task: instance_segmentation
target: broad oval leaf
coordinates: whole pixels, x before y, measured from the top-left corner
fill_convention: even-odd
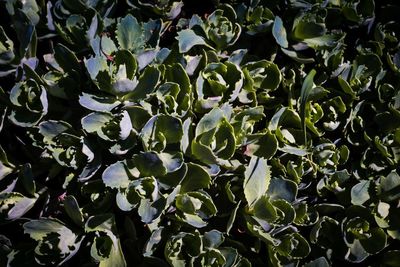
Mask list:
[[[284,48],[288,48],[289,43],[288,45],[286,30],[283,24],[283,23],[282,19],[278,16],[276,16],[274,22],[272,30],[272,33],[276,41],[280,46]]]
[[[244,176],[243,188],[246,200],[249,206],[253,206],[261,197],[265,195],[268,189],[271,179],[270,166],[268,166],[266,159],[260,158],[253,156],[250,161],[248,166],[247,166],[245,171]]]

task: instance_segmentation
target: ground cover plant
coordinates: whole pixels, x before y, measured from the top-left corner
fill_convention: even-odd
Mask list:
[[[400,6],[397,1],[343,0],[153,1],[135,0],[117,1],[57,0],[2,0],[0,7],[0,266],[94,266],[109,267],[136,266],[236,266],[400,266],[400,63],[399,22]]]

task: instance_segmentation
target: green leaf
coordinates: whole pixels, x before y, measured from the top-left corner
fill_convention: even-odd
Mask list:
[[[105,111],[109,112],[111,111],[116,107],[121,104],[121,102],[113,98],[105,96],[88,94],[89,93],[81,93],[83,94],[79,96],[79,104],[83,107],[90,110],[95,111],[100,111],[98,112]]]
[[[183,161],[183,155],[179,152],[175,154],[164,153],[148,152],[142,152],[144,153],[137,154],[133,156],[133,161],[135,165],[138,169],[142,176],[163,176],[169,173],[176,171],[182,167]]]
[[[361,262],[366,259],[369,255],[362,246],[359,240],[355,240],[354,243],[352,243],[348,250],[348,252],[346,255],[346,260],[351,261],[349,262],[357,263]]]
[[[31,166],[30,164],[24,164],[21,168],[19,172],[19,176],[18,178],[25,190],[28,194],[29,196],[34,197],[35,195],[36,187],[32,171]]]
[[[132,53],[127,50],[118,50],[115,54],[115,63],[117,67],[122,65],[125,66],[126,72],[126,77],[131,80],[133,79],[138,67],[137,62],[135,58]]]
[[[197,45],[203,45],[208,47],[211,48],[205,41],[202,37],[197,35],[194,31],[189,29],[186,29],[179,32],[177,37],[175,38],[178,40],[179,50],[180,53],[186,53],[193,47]]]
[[[96,133],[102,138],[106,140],[110,139],[104,134],[102,130],[113,118],[113,117],[110,113],[106,113],[94,112],[86,116],[81,119],[82,128],[89,133]]]
[[[378,186],[378,191],[384,201],[392,201],[397,200],[400,196],[400,176],[394,170],[385,177],[382,177]]]
[[[360,239],[360,242],[363,247],[367,252],[371,254],[375,254],[379,252],[385,248],[387,244],[387,236],[384,231],[383,229],[377,228],[372,228],[369,233],[370,235],[368,238],[364,239]]]
[[[255,236],[267,244],[271,244],[271,245],[275,246],[279,245],[280,241],[280,240],[273,237],[268,233],[264,231],[261,227],[257,225],[253,225],[248,222],[247,223],[247,229]]]
[[[282,199],[288,201],[288,202],[292,202],[296,199],[298,190],[296,183],[290,180],[282,178],[280,178],[272,177],[270,181],[267,193],[268,195],[271,199],[276,200]]]
[[[80,69],[80,65],[77,58],[74,53],[74,52],[65,46],[61,44],[57,44],[54,49],[54,57],[57,62],[62,69],[66,72],[73,70],[78,70]]]
[[[311,70],[307,75],[305,79],[304,80],[301,90],[300,101],[300,114],[302,121],[302,125],[303,127],[305,144],[307,144],[306,123],[306,106],[308,102],[309,97],[311,94],[314,87],[314,82],[313,80],[316,73],[316,71],[315,70]]]
[[[286,30],[284,26],[283,25],[282,19],[278,16],[276,16],[274,22],[273,26],[272,31],[273,36],[278,44],[282,47],[284,48],[288,48],[289,44],[288,45]]]
[[[142,199],[139,206],[138,213],[140,216],[143,223],[149,224],[156,220],[160,216],[163,211],[165,207],[165,199],[161,198],[152,203],[147,199]]]
[[[143,127],[140,133],[141,140],[146,150],[151,150],[162,151],[165,147],[166,144],[170,144],[179,143],[183,135],[182,123],[180,119],[169,115],[160,114],[152,117]]]
[[[196,131],[195,132],[196,136],[199,136],[204,133],[214,129],[216,128],[225,116],[224,112],[219,108],[214,108],[208,113],[203,116],[199,122],[196,127]]]
[[[187,163],[187,171],[181,183],[181,193],[193,191],[200,189],[209,188],[209,187],[211,183],[211,178],[207,171],[204,168],[197,164],[191,163]]]
[[[304,267],[328,267],[330,266],[328,262],[325,257],[320,257],[312,261],[305,264]]]
[[[261,157],[267,159],[271,159],[275,154],[278,148],[278,141],[275,136],[269,132],[267,132],[267,133],[260,136],[254,136],[257,137],[254,141],[252,139],[251,143],[246,146],[246,155],[251,156],[255,155],[253,156]]]
[[[85,231],[88,233],[92,232],[101,233],[103,236],[97,236],[92,244],[91,249],[91,255],[95,260],[100,262],[99,267],[109,267],[113,266],[118,267],[125,267],[127,266],[122,250],[120,241],[115,231],[116,229],[115,220],[112,214],[102,214],[101,215],[93,216],[89,217],[86,223],[85,227]],[[106,247],[99,246],[103,243]]]
[[[326,31],[326,26],[322,23],[317,23],[309,21],[303,21],[301,20],[296,26],[294,33],[295,38],[302,40],[310,38],[312,38],[324,35]]]
[[[120,20],[117,26],[117,39],[119,44],[121,48],[128,50],[136,51],[141,48],[144,44],[143,35],[143,30],[141,26],[138,22],[136,18],[129,14]]]
[[[300,148],[299,148],[287,145],[277,149],[279,149],[281,151],[290,154],[298,156],[305,156],[311,153],[306,149]]]
[[[311,57],[307,57],[303,56],[295,51],[290,50],[282,48],[281,47],[281,51],[288,56],[294,60],[300,63],[306,64],[315,62],[314,58]]]
[[[240,206],[241,202],[240,200],[232,211],[230,215],[229,219],[227,223],[226,233],[229,235],[229,233],[231,230],[235,222],[238,210]]]
[[[7,36],[2,26],[0,26],[0,65],[8,64],[9,63],[13,60],[15,56],[14,51],[14,44],[12,40]]]
[[[11,168],[7,166],[0,161],[0,180],[1,180],[13,172],[13,168]]]
[[[71,125],[63,121],[48,120],[48,121],[41,122],[39,125],[39,133],[43,135],[43,141],[47,143],[51,143],[55,142],[55,138],[59,136],[61,134],[70,130],[72,127]]]
[[[138,130],[142,129],[144,125],[148,122],[151,117],[151,116],[148,111],[143,108],[139,106],[130,106],[125,108],[125,109],[128,113],[130,118],[131,118],[132,126],[137,130]]]
[[[85,65],[86,69],[90,76],[90,78],[98,84],[105,81],[102,81],[100,76],[103,72],[109,76],[108,72],[107,71],[107,62],[104,58],[100,56],[95,56],[97,57],[90,57],[89,59],[85,59]],[[103,90],[107,91],[108,88],[101,88],[101,90]]]
[[[45,218],[38,220],[34,220],[24,223],[23,227],[24,229],[24,233],[29,234],[31,238],[38,242],[35,252],[36,259],[39,263],[46,264],[44,263],[60,265],[77,253],[80,246],[80,242],[77,235],[57,219]],[[57,255],[57,258],[52,258]]]
[[[248,166],[247,166],[245,171],[244,176],[243,188],[245,196],[247,202],[250,207],[254,205],[258,199],[265,195],[268,189],[271,179],[270,168],[267,164],[267,160],[253,156],[250,161]]]
[[[370,181],[368,180],[365,180],[361,181],[352,187],[351,192],[351,203],[354,205],[361,205],[363,204],[370,199],[369,191]]]
[[[34,198],[28,198],[21,194],[16,192],[12,192],[8,193],[4,192],[5,193],[0,193],[0,210],[1,220],[15,220],[20,218],[32,208],[36,202],[37,196]]]
[[[113,164],[112,164],[105,169],[102,175],[102,179],[105,185],[112,188],[127,188],[130,182],[131,181],[126,168],[127,168],[124,162],[119,161]]]
[[[84,222],[84,220],[83,215],[80,209],[77,201],[75,197],[71,195],[67,196],[66,196],[63,201],[65,211],[75,224],[76,224],[81,227],[83,226]]]
[[[253,208],[254,214],[257,218],[264,220],[270,223],[274,223],[277,218],[277,214],[276,210],[272,204],[267,196],[262,196],[261,198],[257,200]]]
[[[204,145],[200,143],[196,141],[196,139],[192,141],[191,145],[191,149],[192,153],[195,157],[197,159],[201,161],[206,164],[216,164],[218,161],[217,157],[214,154],[210,147]]]
[[[14,14],[13,25],[15,29],[16,35],[18,39],[20,44],[19,49],[19,53],[22,57],[27,53],[32,52],[33,56],[34,56],[36,48],[35,48],[37,40],[35,27],[30,21],[28,16],[20,9],[16,9]],[[32,48],[33,51],[28,51]],[[34,45],[31,48],[30,45]]]
[[[338,80],[339,84],[344,92],[352,96],[353,99],[356,99],[356,94],[347,81],[342,78],[343,77],[338,76]]]
[[[147,95],[155,91],[156,87],[159,82],[160,77],[161,73],[156,66],[151,66],[151,67],[147,67],[140,77],[137,86],[131,91],[126,94],[123,98],[125,100],[131,100],[135,102],[137,102],[147,97]]]

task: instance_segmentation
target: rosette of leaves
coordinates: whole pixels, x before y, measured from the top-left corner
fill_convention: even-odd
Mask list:
[[[76,170],[78,169],[82,170],[78,178],[83,181],[88,179],[94,175],[101,165],[101,156],[99,153],[99,149],[95,149],[93,143],[87,139],[80,137],[68,122],[51,120],[49,121],[45,121],[39,124],[39,132],[42,136],[42,140],[39,140],[47,151],[57,163],[62,166],[71,168]]]
[[[348,0],[350,1],[345,1],[339,6],[341,6],[341,10],[346,19],[353,22],[360,23],[365,23],[368,19],[372,19],[375,15],[374,8],[375,10],[375,5],[374,1],[370,0],[364,1],[352,0]]]
[[[122,155],[128,152],[132,147],[135,143],[134,134],[131,120],[129,115],[127,111],[123,111],[116,114],[109,112],[93,112],[82,118],[81,122],[83,130],[84,130],[89,134],[95,134],[99,138],[105,142],[104,146],[108,148],[110,152],[118,155]]]
[[[166,19],[171,20],[172,20],[179,16],[179,15],[184,4],[180,1],[169,0],[155,1],[132,0],[128,0],[127,3],[131,6],[135,8],[143,10],[147,10]]]
[[[48,65],[49,71],[42,77],[43,83],[46,83],[46,88],[50,95],[60,98],[67,99],[76,99],[79,91],[79,86],[80,82],[83,78],[81,74],[81,67],[79,62],[77,58],[71,50],[62,44],[58,44],[54,49],[54,54],[48,54],[44,56],[44,59]]]
[[[250,156],[257,151],[261,152],[276,151],[276,145],[271,144],[269,148],[263,146],[259,141],[265,136],[264,133],[254,133],[254,128],[255,124],[265,118],[264,110],[264,106],[258,106],[253,108],[249,108],[245,110],[237,110],[232,116],[230,122],[234,129],[236,140],[236,146],[246,146],[244,154]],[[269,137],[274,138],[274,136],[270,135],[266,138],[269,139]],[[250,144],[254,144],[252,148]],[[276,137],[275,139],[274,139],[276,144]]]
[[[90,58],[85,61],[86,68],[92,80],[99,89],[105,92],[115,95],[122,95],[134,90],[138,83],[134,76],[137,69],[137,64],[132,54],[128,51],[121,51],[116,57],[118,61],[115,62],[107,60],[106,56],[99,55]],[[110,53],[116,52],[116,48],[114,45],[113,50],[105,52]],[[121,63],[119,60],[121,57],[126,58]]]
[[[198,15],[194,15],[189,22],[189,29],[186,29],[179,32],[177,38],[179,45],[179,51],[182,53],[186,53],[193,47],[197,45],[201,45],[214,48],[218,51],[222,51],[235,43],[241,35],[241,26],[236,22],[237,18],[235,10],[230,5],[226,4],[221,6],[208,16],[206,21],[203,21]]]
[[[183,221],[196,228],[201,228],[206,226],[207,224],[206,220],[217,214],[217,209],[210,195],[204,191],[196,191],[194,192],[187,192],[183,194],[177,194],[175,201],[175,205],[177,209],[176,216],[179,220]]]
[[[174,173],[181,169],[183,162],[183,157],[181,153],[172,154],[168,153],[146,152],[134,155],[133,159],[122,162],[117,162],[107,167],[103,173],[102,178],[105,185],[110,188],[118,190],[116,197],[117,204],[120,209],[126,211],[137,209],[142,221],[146,223],[150,223],[157,219],[171,204],[179,190],[179,187],[168,194],[161,194],[159,179],[163,179],[163,177],[174,176]],[[177,179],[182,179],[183,177]]]
[[[144,152],[133,156],[133,160],[129,160],[122,162],[117,162],[107,167],[102,176],[104,184],[111,189],[117,189],[116,201],[118,206],[121,210],[128,211],[136,209],[143,222],[147,223],[151,223],[158,220],[175,201],[178,219],[196,227],[203,227],[207,224],[203,220],[215,215],[216,209],[210,196],[205,192],[189,191],[191,190],[205,188],[209,186],[211,179],[207,172],[200,165],[192,164],[184,164],[182,153],[177,153],[173,154],[164,152],[160,153],[152,152]],[[190,179],[195,174],[199,180],[195,183],[191,183]],[[170,192],[171,187],[175,188]]]
[[[353,264],[399,266],[400,214],[398,207],[400,182],[398,164],[400,160],[400,66],[398,14],[400,10],[396,1],[375,4],[373,0],[313,1],[211,1],[183,6],[181,1],[83,1],[61,0],[53,1],[0,1],[0,9],[5,10],[0,31],[0,224],[0,261],[11,267],[24,265],[178,266],[321,266]]]
[[[349,153],[348,146],[344,145],[337,147],[336,145],[329,142],[322,142],[316,145],[312,152],[313,154],[313,159],[314,163],[318,165],[318,171],[323,174],[334,175],[337,171],[338,168],[346,163],[349,157]],[[323,141],[325,140],[320,140]]]
[[[201,71],[196,81],[196,86],[197,100],[195,106],[198,112],[206,111],[212,108],[217,107],[222,103],[227,102],[232,103],[238,98],[243,86],[244,75],[238,66],[228,61],[224,63],[211,63],[206,66],[203,71]]]
[[[91,43],[92,49],[95,55],[85,60],[85,66],[90,76],[94,83],[100,90],[116,96],[118,100],[124,100],[131,99],[136,102],[146,97],[146,95],[154,91],[159,81],[161,73],[156,66],[144,69],[149,64],[155,60],[159,52],[162,53],[157,49],[160,27],[160,21],[150,21],[146,23],[139,23],[133,15],[129,15],[121,19],[117,26],[117,38],[119,49],[111,38],[106,36],[96,36]],[[143,69],[142,73],[138,72]],[[110,102],[114,98],[110,98]]]
[[[59,18],[63,18],[68,17],[73,14],[84,14],[90,10],[95,10],[101,14],[105,13],[112,5],[113,4],[107,1],[101,2],[93,2],[84,0],[82,1],[74,2],[76,1],[66,0],[58,0],[52,5],[51,5],[53,8],[52,13],[55,17]]]
[[[197,265],[202,266],[251,266],[250,262],[239,254],[237,250],[231,247],[225,247],[223,246],[225,239],[224,234],[216,230],[213,230],[206,232],[202,235],[197,231],[190,233],[180,232],[169,239],[165,247],[164,253],[169,263],[173,266]]]
[[[11,103],[9,119],[16,125],[23,127],[30,127],[35,125],[47,114],[48,110],[48,103],[47,94],[45,89],[43,85],[32,79],[21,81],[15,84],[10,93],[10,101]]]
[[[236,141],[233,126],[228,122],[231,115],[231,109],[226,104],[225,107],[227,109],[215,108],[203,116],[197,125],[195,131],[195,135],[191,143],[191,154],[199,160],[206,164],[214,164],[228,160],[232,157],[236,149]]]
[[[266,244],[272,256],[270,260],[276,264],[284,264],[287,260],[291,261],[306,257],[310,252],[310,247],[306,239],[293,228],[286,228],[295,222],[300,224],[305,223],[311,225],[316,222],[317,217],[306,211],[306,205],[301,208],[295,203],[298,191],[298,187],[296,183],[282,177],[271,177],[271,166],[267,165],[267,160],[253,156],[244,173],[243,189],[245,198],[248,204],[246,210],[246,225],[249,233],[258,238]]]
[[[36,191],[36,184],[34,175],[32,171],[32,166],[29,164],[18,164],[12,160],[10,161],[7,156],[6,152],[0,145],[0,185],[7,189],[0,191],[0,223],[6,224],[9,222],[19,219],[31,210],[39,197],[39,195]]]
[[[349,248],[345,258],[352,262],[360,262],[370,255],[375,254],[384,249],[387,243],[387,236],[383,229],[376,225],[375,222],[368,209],[360,206],[355,206],[347,210],[347,217],[342,222],[342,227],[344,234],[344,238],[345,242]]]
[[[382,61],[380,59],[376,54],[368,52],[366,53],[361,52],[356,58],[353,63],[353,65],[345,67],[338,78],[339,84],[343,91],[350,97],[354,99],[357,99],[359,95],[366,92],[373,82],[372,76],[378,78],[374,82],[379,82],[379,73],[381,72]]]
[[[248,232],[253,235],[261,241],[266,244],[268,251],[270,256],[268,261],[273,266],[277,266],[286,264],[289,262],[298,262],[308,256],[311,250],[310,246],[306,239],[300,234],[296,230],[296,229],[284,227],[272,230],[268,229],[268,224],[264,224],[252,223],[250,219],[247,223]]]
[[[268,130],[275,135],[276,138],[279,142],[278,149],[283,152],[291,155],[298,156],[303,156],[308,154],[308,150],[301,145],[303,138],[303,134],[300,115],[293,109],[286,107],[280,107],[274,114],[268,124]]]
[[[58,0],[52,3],[47,3],[46,7],[48,11],[47,14],[47,25],[46,25],[51,32],[55,32],[70,46],[78,50],[84,50],[92,42],[94,38],[109,26],[109,23],[104,23],[102,17],[113,8],[113,4],[108,1],[96,2],[82,1]]]
[[[250,35],[254,35],[269,32],[271,31],[274,20],[274,15],[272,11],[267,7],[259,4],[259,1],[252,1],[247,9],[245,15],[237,19],[242,20],[242,22],[246,27],[246,33]]]
[[[5,60],[8,62],[7,66],[2,66],[1,71],[1,76],[6,76],[10,74],[17,73],[20,71],[24,64],[30,65],[32,67],[36,66],[39,60],[36,58],[37,42],[37,32],[35,28],[39,23],[42,11],[42,7],[35,2],[37,1],[5,1],[3,8],[4,14],[8,14],[9,19],[7,23],[1,26],[0,34],[1,36],[0,46],[2,51],[3,56],[6,56]],[[14,33],[16,38],[9,39],[6,34],[10,26],[14,28]]]
[[[160,109],[166,114],[174,116],[183,117],[187,114],[190,109],[192,105],[192,89],[191,82],[183,66],[179,63],[169,65],[164,65],[162,81],[155,91],[151,95],[156,97],[160,106]]]
[[[90,254],[93,260],[99,263],[100,266],[114,266],[121,267],[126,266],[125,258],[122,250],[120,241],[118,237],[118,232],[116,227],[114,215],[105,213],[100,215],[92,216],[87,219],[85,226],[85,232],[89,238],[91,238],[93,241],[90,248]]]
[[[62,2],[69,2],[67,1],[59,1],[54,4],[53,8],[54,16],[52,16],[52,21],[48,24],[49,30],[57,32],[69,45],[78,49],[83,49],[87,47],[90,41],[93,37],[93,32],[100,30],[102,25],[95,25],[98,23],[95,11],[87,7],[83,7],[78,9],[71,12],[70,10],[65,8]],[[82,4],[80,0],[77,5]],[[70,6],[76,6],[74,5],[70,3]]]
[[[246,63],[242,67],[246,74],[246,78],[251,80],[251,85],[258,89],[263,89],[267,90],[272,91],[276,90],[279,86],[282,80],[282,75],[278,67],[275,63],[265,60],[259,61],[254,61]]]
[[[310,6],[303,6],[299,11],[297,15],[294,20],[291,34],[293,38],[305,44],[309,47],[314,49],[318,51],[325,50],[330,47],[338,47],[339,41],[345,34],[340,31],[330,32],[327,27],[327,22],[326,18],[333,11],[329,9],[328,10],[320,7],[321,6],[315,6],[315,12],[306,12],[305,10],[312,7]]]
[[[235,22],[237,19],[236,13],[233,8],[229,5],[224,5],[219,8],[209,15],[205,24],[205,29],[208,39],[213,42],[217,50],[222,50],[229,46],[233,45],[239,37],[241,32],[241,26]]]
[[[158,114],[160,115],[149,116],[147,121],[143,122],[139,136],[141,139],[142,144],[145,151],[152,151],[161,152],[165,150],[169,146],[179,144],[184,134],[183,129],[182,121],[180,119],[170,115]],[[131,113],[134,119],[136,114]]]
[[[92,259],[82,259],[82,262],[96,261],[101,265],[107,266],[111,264],[115,266],[126,266],[126,264],[116,232],[114,217],[110,214],[104,214],[97,216],[92,216],[85,220],[76,200],[73,196],[67,196],[63,201],[65,212],[70,218],[75,225],[68,225],[57,219],[51,218],[42,218],[38,220],[31,220],[23,225],[25,233],[30,235],[31,239],[35,240],[37,244],[34,251],[34,257],[37,264],[44,265],[61,265],[71,259],[78,251],[83,244],[91,244],[90,249],[90,254]],[[21,264],[21,260],[20,256],[24,250],[17,250],[11,252],[8,258],[8,264],[15,265]]]
[[[41,265],[61,265],[77,253],[82,241],[83,237],[74,232],[62,222],[56,219],[46,218],[38,220],[32,220],[24,224],[24,233],[29,234],[31,238],[38,242],[35,248],[34,255],[35,253],[35,260]],[[11,256],[8,262],[13,262],[14,260],[18,261],[19,252],[11,253]]]
[[[375,220],[378,226],[384,229],[388,236],[394,239],[399,240],[399,221],[396,219],[399,214],[398,210],[395,207],[396,200],[399,196],[398,192],[396,191],[399,187],[400,183],[400,178],[397,172],[393,171],[386,176],[380,177],[379,182],[380,182],[376,189],[379,200],[375,203],[373,212]]]
[[[150,20],[147,22],[140,22],[133,16],[129,14],[120,20],[116,27],[116,36],[120,49],[130,50],[133,53],[144,52],[145,48],[153,48],[157,47],[159,42],[160,34],[162,23],[160,19],[156,20]],[[143,58],[147,58],[146,54],[145,52]]]

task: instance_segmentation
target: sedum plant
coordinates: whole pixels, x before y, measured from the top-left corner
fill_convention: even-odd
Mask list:
[[[398,14],[400,7],[396,1],[352,0],[333,1],[312,0],[182,1],[164,1],[5,0],[0,2],[0,180],[0,265],[10,267],[29,266],[213,266],[218,267],[277,266],[400,266],[400,215],[400,62]]]

